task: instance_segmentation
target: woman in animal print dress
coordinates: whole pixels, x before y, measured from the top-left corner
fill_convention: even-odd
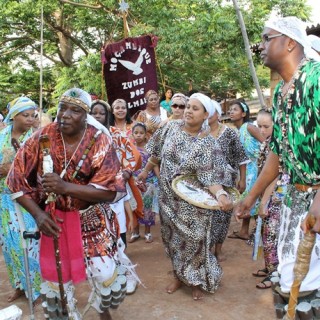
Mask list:
[[[213,105],[211,99],[202,94],[198,93],[191,96],[186,108],[184,120],[171,121],[165,126],[157,130],[152,137],[146,147],[151,156],[143,171],[138,178],[144,180],[147,174],[156,163],[160,163],[160,196],[159,200],[162,237],[166,251],[172,262],[174,278],[165,290],[169,293],[173,293],[184,284],[191,287],[193,299],[198,300],[203,297],[203,291],[212,293],[218,288],[222,275],[222,270],[216,258],[210,251],[212,216],[215,210],[202,209],[190,204],[177,196],[171,186],[172,179],[178,174],[195,174],[200,182],[205,186],[217,197],[219,204],[224,211],[230,210],[232,205],[227,193],[223,190],[222,186],[232,186],[232,175],[228,170],[225,158],[216,140],[211,136],[208,126],[203,124],[213,113]]]

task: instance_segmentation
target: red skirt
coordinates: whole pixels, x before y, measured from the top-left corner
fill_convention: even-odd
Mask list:
[[[79,211],[64,212],[56,209],[55,213],[57,217],[63,220],[63,223],[57,222],[61,229],[59,240],[58,238],[60,253],[62,274],[63,282],[73,281],[74,284],[86,280],[86,276],[84,258],[84,253],[82,240]],[[43,234],[42,233],[40,245],[40,265],[42,278],[47,281],[58,282],[58,276],[56,264],[54,245],[54,239]]]

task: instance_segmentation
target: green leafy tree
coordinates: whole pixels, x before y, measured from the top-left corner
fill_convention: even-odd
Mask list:
[[[28,94],[38,101],[39,82],[41,7],[43,3],[44,29],[43,53],[45,65],[43,77],[44,106],[49,108],[55,105],[56,98],[65,90],[73,86],[79,86],[90,92],[100,95],[104,94],[104,87],[100,57],[101,48],[107,43],[119,41],[123,38],[123,23],[118,1],[112,0],[52,0],[48,1],[32,0],[0,0],[0,100],[2,109],[10,99],[20,94]],[[156,49],[160,90],[166,85],[173,87],[174,91],[187,91],[190,81],[195,89],[202,90],[223,98],[236,92],[249,95],[253,88],[242,37],[232,1],[208,0],[128,0],[130,8],[127,17],[131,36],[138,36],[144,34],[155,34],[160,38]],[[306,0],[245,0],[239,2],[245,22],[250,43],[258,43],[264,21],[268,18],[272,10],[284,15],[297,15],[306,21],[311,11],[306,5]],[[268,73],[258,66],[261,85],[268,86]]]

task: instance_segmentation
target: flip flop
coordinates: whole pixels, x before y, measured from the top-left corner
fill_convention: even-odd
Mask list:
[[[262,290],[271,288],[272,284],[270,280],[271,279],[271,275],[267,275],[269,276],[265,277],[262,281],[257,284],[256,283],[256,288],[258,289],[262,289]],[[269,282],[268,284],[266,283]]]
[[[228,234],[228,238],[235,239],[245,240],[249,240],[249,238],[244,237],[240,236],[238,231],[233,231],[233,233],[229,235]]]
[[[251,274],[255,277],[264,277],[268,276],[268,269],[266,268],[262,269],[257,270],[257,272],[253,273]]]
[[[135,233],[132,233],[130,239],[128,241],[129,243],[133,243],[134,242],[140,238],[140,235]]]

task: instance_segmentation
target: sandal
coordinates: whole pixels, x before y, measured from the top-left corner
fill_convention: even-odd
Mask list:
[[[133,243],[134,242],[140,238],[140,235],[136,233],[132,233],[130,239],[128,241],[129,243]]]
[[[152,243],[153,242],[153,238],[151,233],[147,233],[146,235],[145,233],[145,242],[148,243]]]
[[[269,273],[267,268],[263,268],[265,269],[260,269],[256,272],[251,274],[255,277],[264,277],[268,276]]]
[[[260,282],[256,284],[256,288],[259,289],[267,289],[271,288],[272,284],[271,279],[272,275],[269,275],[266,277]]]

